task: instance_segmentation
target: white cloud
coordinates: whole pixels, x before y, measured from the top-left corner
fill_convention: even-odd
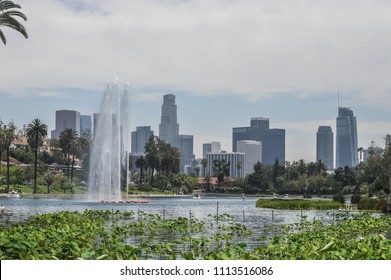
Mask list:
[[[164,91],[185,92],[203,97],[222,93],[241,96],[252,104],[276,96],[295,96],[304,103],[314,96],[335,95],[339,89],[343,98],[343,106],[374,108],[370,122],[385,122],[384,110],[377,110],[391,105],[391,80],[388,75],[391,71],[391,2],[384,0],[331,0],[327,1],[307,0],[280,1],[276,0],[245,0],[241,1],[219,0],[214,1],[146,0],[123,1],[117,0],[79,0],[65,1],[43,0],[37,1],[17,0],[28,19],[25,25],[29,34],[28,41],[15,31],[6,30],[7,46],[0,46],[2,74],[0,78],[0,91],[20,96],[21,92],[51,96],[63,93],[59,88],[81,88],[101,92],[110,76],[118,76],[121,82],[129,81],[135,85],[132,98],[135,102],[140,101],[160,102]],[[307,158],[313,157],[316,130],[319,124],[311,120],[312,116],[305,116],[305,110],[298,113],[309,122],[298,123],[286,116],[278,119],[286,119],[292,123],[279,123],[272,126],[287,129],[287,153],[292,160],[305,154]],[[380,125],[365,126],[360,118],[359,131],[365,144],[366,138],[384,134]],[[209,120],[199,120],[205,127]],[[35,93],[26,89],[42,89]]]
[[[58,1],[41,0],[37,2],[21,1],[22,8],[28,17],[26,24],[30,37],[27,41],[13,36],[1,62],[10,70],[5,76],[7,83],[2,83],[2,87],[26,86],[80,86],[100,88],[106,78],[116,74],[123,79],[146,85],[165,84],[176,88],[209,93],[222,90],[237,94],[242,94],[253,100],[268,97],[272,94],[305,90],[312,94],[323,92],[347,91],[356,90],[359,98],[363,99],[370,93],[382,102],[390,103],[383,93],[391,88],[388,74],[391,69],[389,49],[391,42],[387,35],[391,30],[390,2],[384,1],[343,1],[312,1],[308,0],[286,1],[154,1],[100,1],[99,6],[93,1],[66,1],[67,6]]]

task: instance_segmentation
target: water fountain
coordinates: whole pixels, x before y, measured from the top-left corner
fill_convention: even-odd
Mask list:
[[[90,154],[90,158],[88,182],[88,194],[90,200],[120,200],[121,196],[121,186],[127,187],[128,179],[128,167],[129,147],[130,143],[129,138],[129,96],[130,88],[127,83],[124,90],[121,94],[118,78],[115,78],[108,83],[104,93],[100,108],[100,112],[94,115],[94,124],[93,137]]]

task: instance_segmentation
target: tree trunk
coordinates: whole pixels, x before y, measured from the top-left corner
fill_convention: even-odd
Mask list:
[[[6,150],[7,162],[7,192],[11,191],[10,190],[9,182],[10,180],[10,173],[9,169],[10,165],[9,150],[9,146],[8,145]]]
[[[35,151],[34,168],[34,185],[33,194],[36,194],[37,192],[37,173],[38,157],[38,134],[35,139]]]
[[[72,159],[71,174],[71,182],[73,182],[73,178],[74,164],[74,160],[75,156],[73,155],[72,154]]]

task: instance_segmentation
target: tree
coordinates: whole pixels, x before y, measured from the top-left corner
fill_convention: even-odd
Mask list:
[[[240,172],[242,168],[242,162],[238,161],[236,165],[237,171],[237,178],[241,177],[240,176]]]
[[[204,159],[201,160],[201,162],[203,169],[203,174],[204,176],[208,175],[206,173],[206,168],[208,165],[208,160],[204,158]]]
[[[21,9],[21,6],[12,2],[13,1],[0,0],[0,37],[4,45],[6,45],[6,38],[1,28],[4,26],[4,27],[8,27],[17,31],[23,35],[27,40],[28,36],[27,32],[25,28],[19,21],[15,19],[15,17],[19,17],[25,21],[27,21],[27,17],[21,12],[14,9]]]
[[[135,162],[136,167],[140,169],[139,184],[141,184],[144,176],[144,169],[146,165],[146,161],[144,156],[142,155],[138,157]]]
[[[47,192],[49,195],[50,191],[50,187],[55,180],[55,177],[53,173],[52,172],[48,172],[46,173],[45,173],[44,177],[44,181],[47,186]]]
[[[76,141],[78,135],[76,131],[71,128],[67,128],[61,132],[59,138],[59,143],[64,155],[67,157],[67,177],[69,180],[70,174],[70,154],[75,153],[75,149]],[[73,163],[72,165],[72,173],[73,171]],[[74,156],[73,159],[74,161]]]
[[[38,157],[39,145],[43,138],[47,136],[47,125],[43,123],[38,119],[37,118],[32,121],[32,122],[28,124],[26,132],[27,132],[27,135],[30,146],[33,146],[34,150],[34,186],[33,193],[36,194],[37,192],[37,173]]]
[[[9,189],[10,179],[10,146],[15,137],[16,126],[12,123],[14,122],[10,122],[8,126],[4,126],[2,130],[3,130],[3,140],[4,148],[6,152],[7,172],[7,192],[9,192],[10,188]]]
[[[161,155],[159,152],[157,143],[159,138],[155,136],[151,136],[147,142],[145,146],[145,150],[146,156],[145,155],[146,166],[150,169],[151,175],[150,184],[153,185],[154,174],[155,170],[158,170],[160,166],[160,159]]]
[[[0,171],[1,173],[2,164],[1,166],[2,155],[5,150],[5,134],[3,128],[3,124],[1,120],[0,121]]]

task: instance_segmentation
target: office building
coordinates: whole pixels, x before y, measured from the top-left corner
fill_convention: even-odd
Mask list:
[[[144,154],[145,152],[145,146],[148,141],[150,137],[154,135],[153,131],[152,131],[150,126],[138,126],[140,127],[136,127],[136,131],[131,132],[131,152],[132,156],[139,156]]]
[[[345,166],[354,167],[358,164],[358,153],[357,124],[356,117],[354,116],[353,111],[349,108],[339,107],[338,112],[338,116],[336,122],[336,168]]]
[[[66,129],[74,129],[77,133],[78,136],[80,136],[80,113],[76,111],[70,110],[57,110],[56,113],[55,126],[55,130],[51,130],[51,138],[54,139],[59,139],[60,133]]]
[[[243,169],[242,164],[244,161],[244,153],[234,153],[221,152],[217,153],[208,153],[207,156],[208,164],[206,173],[212,175],[210,176],[214,176],[213,164],[214,160],[225,161],[225,163],[229,164],[229,175],[228,177],[234,178],[238,178],[243,177]],[[238,163],[240,163],[241,168],[238,168]]]
[[[237,152],[237,145],[238,141],[246,140],[250,140],[262,142],[262,163],[269,165],[275,164],[276,158],[281,165],[285,164],[285,129],[275,129],[277,128],[270,129],[269,124],[269,119],[260,117],[258,118],[252,118],[250,121],[250,127],[239,127],[233,128],[232,141],[232,148],[233,152]]]
[[[181,172],[186,174],[186,173],[183,166],[188,165],[195,159],[195,155],[193,154],[193,150],[194,142],[193,135],[179,135],[179,139],[180,147],[179,149],[181,154],[181,160],[180,158],[181,166]]]
[[[329,170],[333,170],[334,168],[334,152],[333,143],[334,141],[333,134],[331,126],[319,126],[316,137],[316,161],[322,161],[326,166],[328,171]]]
[[[217,153],[221,151],[221,143],[219,142],[212,142],[210,143],[204,143],[203,146],[203,157],[201,158],[205,159],[207,158],[207,154],[210,153]]]
[[[81,115],[80,118],[80,136],[82,136],[88,133],[92,134],[92,119],[90,115]]]
[[[184,172],[185,165],[189,165],[190,163],[195,157],[193,153],[193,135],[179,135],[179,125],[177,121],[177,106],[175,102],[175,95],[171,94],[167,94],[163,96],[163,103],[161,109],[161,121],[159,125],[159,138],[165,142],[176,148],[180,151],[181,157],[180,167],[181,173],[185,173]]]
[[[163,103],[161,109],[161,121],[159,125],[159,138],[165,142],[175,147],[179,147],[179,125],[177,122],[177,106],[175,102],[175,95],[171,94],[166,94],[163,98]]]
[[[254,172],[254,165],[258,162],[262,162],[262,143],[258,141],[250,140],[243,140],[237,142],[237,151],[244,154],[244,159],[242,163],[243,175],[243,176],[247,176],[246,175]]]

